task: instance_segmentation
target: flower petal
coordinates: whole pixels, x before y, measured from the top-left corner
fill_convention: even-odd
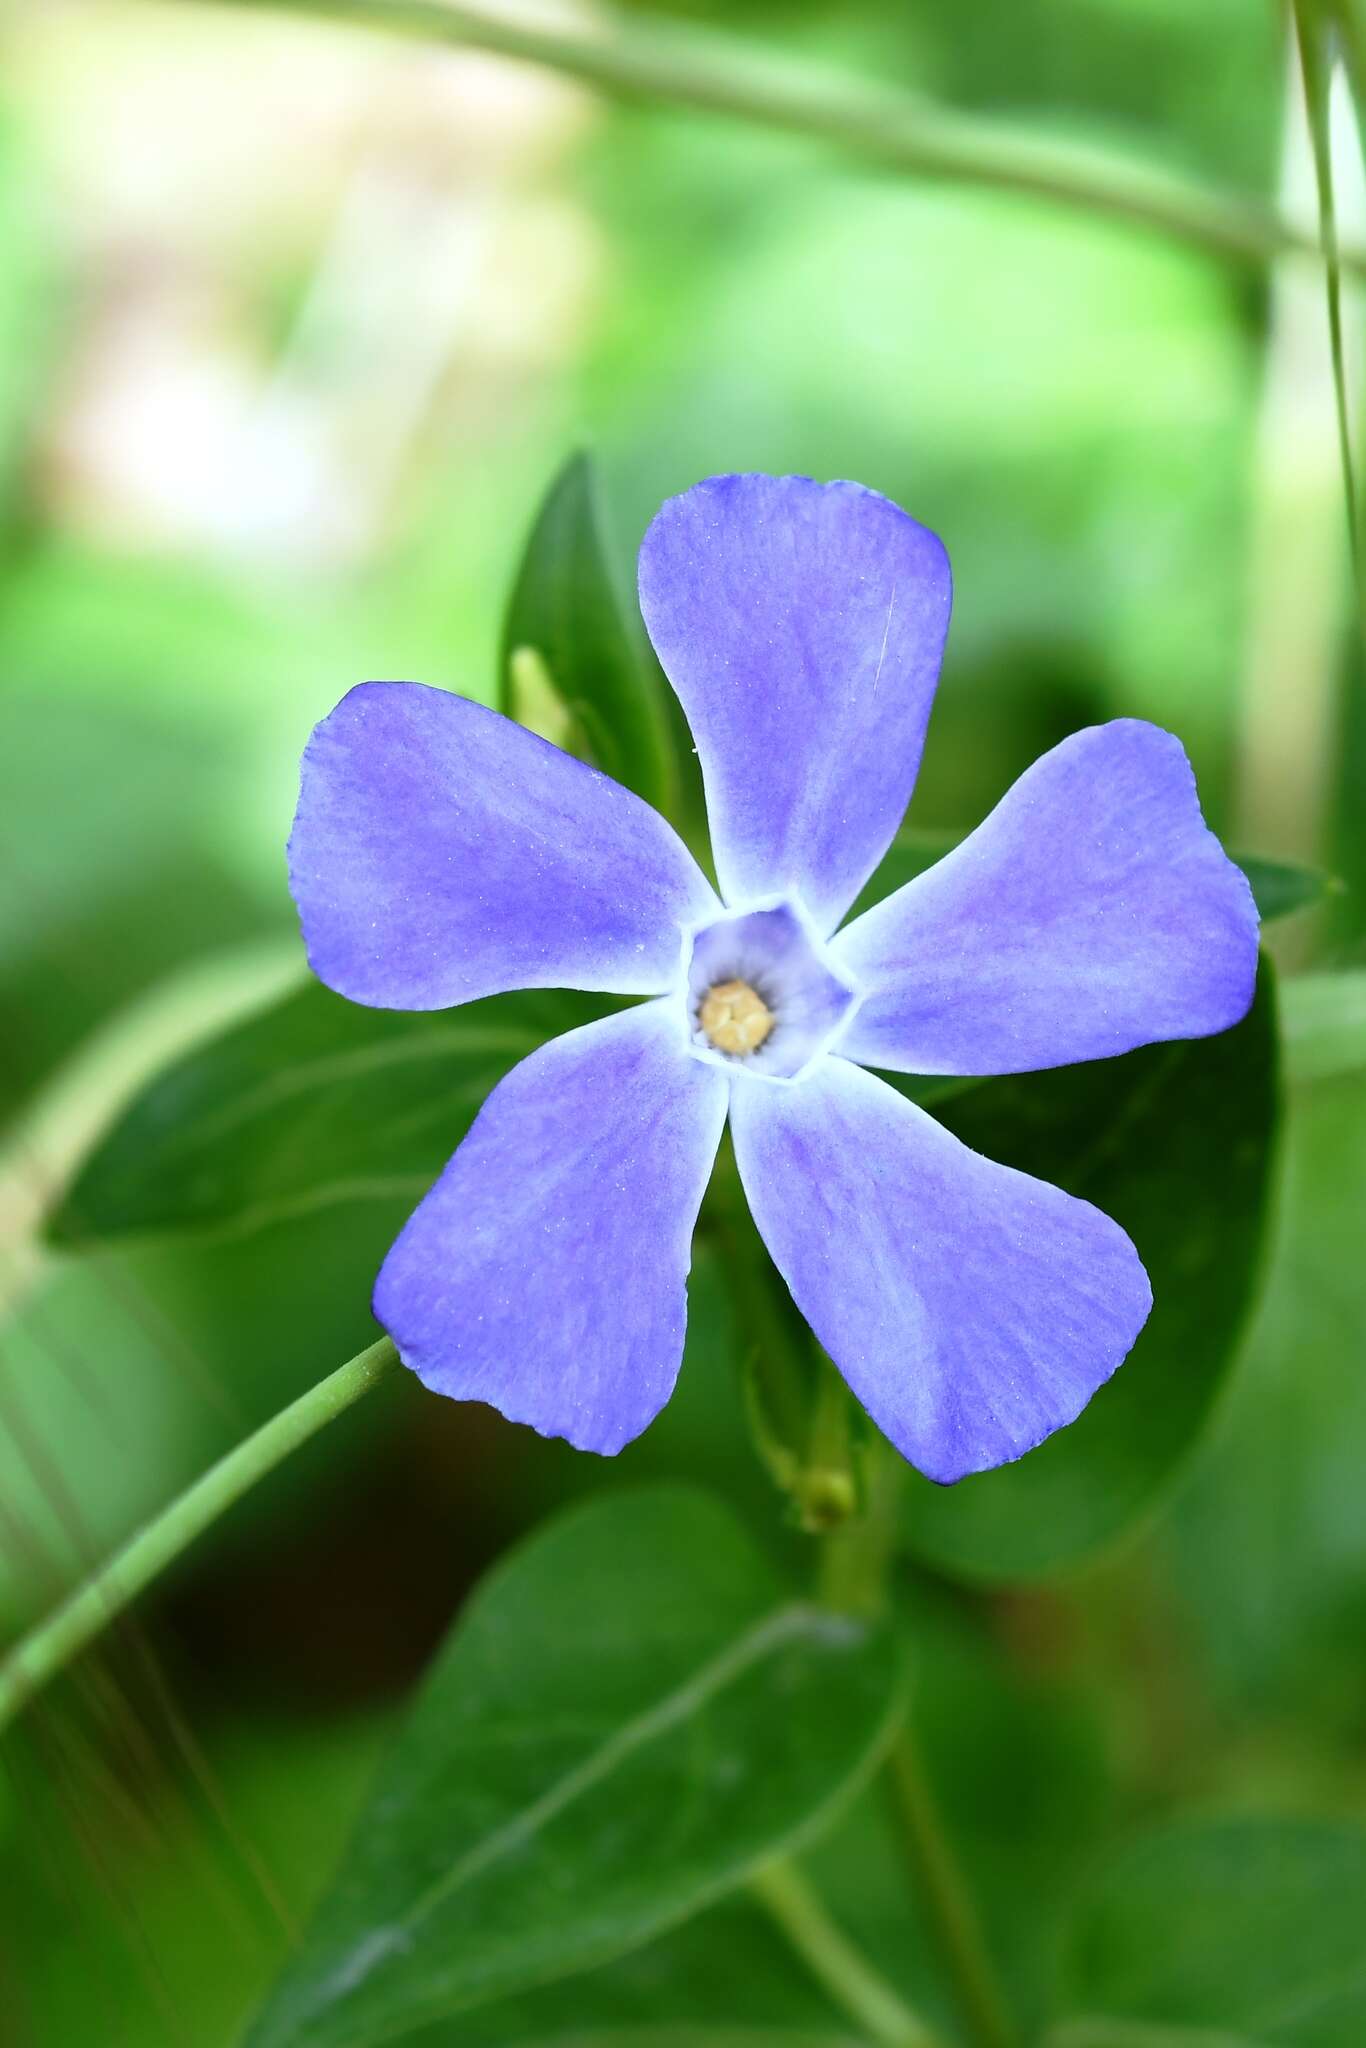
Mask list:
[[[832,930],[887,848],[901,820],[915,780],[948,624],[951,590],[948,561],[940,541],[884,497],[852,483],[744,475],[713,478],[665,504],[645,536],[638,566],[641,605],[653,644],[687,715],[702,762],[716,869],[730,904],[796,891],[822,933]]]
[[[716,898],[687,850],[662,818],[627,790],[496,713],[445,691],[411,683],[372,682],[354,688],[316,728],[305,751],[299,802],[289,846],[290,879],[312,967],[321,980],[356,1002],[396,1009],[441,1009],[500,991],[553,986],[632,994],[661,993],[680,976],[683,926],[718,913]]]
[[[757,1226],[801,1311],[867,1411],[907,1459],[941,1484],[1016,1459],[1077,1414],[1128,1353],[1151,1308],[1151,1291],[1136,1252],[1121,1228],[1088,1203],[976,1154],[878,1078],[833,1055],[795,1084],[739,1079],[733,1088],[732,1125],[739,1169]]]
[[[725,1120],[729,1084],[723,1072],[690,1056],[677,1005],[655,1002],[555,1038],[517,1066],[490,1095],[471,1130],[388,1254],[376,1284],[373,1308],[409,1366],[436,1392],[489,1403],[509,1418],[585,1449],[612,1455],[644,1429],[670,1397],[683,1351],[691,1235]]]
[[[1177,738],[1141,720],[1121,720],[1075,733],[1031,766],[975,832],[937,865],[858,918],[832,943],[831,958],[861,984],[866,997],[840,1046],[845,1057],[874,1066],[921,1073],[1004,1074],[1111,1056],[1147,1043],[1212,1035],[1237,1023],[1250,1007],[1256,975],[1258,917],[1249,884],[1204,824],[1189,763]]]

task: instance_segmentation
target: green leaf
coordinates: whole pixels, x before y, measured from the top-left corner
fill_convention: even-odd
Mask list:
[[[1131,1355],[1078,1419],[1016,1464],[943,1490],[917,1478],[908,1496],[906,1529],[912,1549],[941,1569],[993,1580],[1021,1582],[1059,1570],[1113,1539],[1155,1504],[1197,1441],[1234,1356],[1252,1295],[1263,1237],[1279,1108],[1275,1016],[1270,970],[1264,962],[1256,1002],[1243,1023],[1219,1037],[1147,1048],[1119,1059],[990,1082],[935,1106],[934,1113],[974,1149],[1068,1189],[1109,1213],[1131,1234],[1149,1272],[1156,1301],[1151,1316]]]
[[[569,720],[561,742],[667,814],[674,796],[671,756],[657,670],[648,662],[618,598],[603,537],[595,469],[588,455],[573,455],[554,480],[537,516],[508,602],[500,668],[500,707],[511,716],[524,716],[527,678],[535,677],[537,707],[527,723],[544,730],[546,683]],[[539,658],[539,670],[521,659],[527,649]]]
[[[600,1498],[539,1531],[484,1583],[441,1654],[359,1824],[335,1888],[249,2039],[250,2048],[335,2048],[379,2040],[623,1955],[702,1908],[831,1819],[877,1761],[900,1703],[898,1660],[887,1633],[786,1600],[764,1562],[720,1506],[686,1489],[664,1488]]]
[[[1048,2037],[1054,2048],[1269,2048],[1358,2048],[1366,2034],[1366,1830],[1340,1824],[1240,1819],[1173,1829],[1132,1848],[1090,1885],[1070,1933],[1062,1976],[1063,2023]]]
[[[665,1934],[661,1939],[605,1966],[402,2036],[402,2048],[861,2048],[862,2040],[805,1969],[767,1915],[742,1894],[729,1899]]]
[[[380,1011],[353,1004],[311,983],[277,1005],[185,1055],[138,1093],[87,1161],[48,1228],[56,1243],[73,1247],[124,1235],[206,1228],[241,1231],[328,1204],[360,1199],[416,1199],[426,1190],[471,1123],[486,1095],[509,1068],[549,1037],[603,1014],[604,1005],[589,997],[548,991],[499,996],[438,1014]]]
[[[1283,1035],[1288,1076],[1295,1082],[1311,1082],[1348,1074],[1366,1067],[1366,968],[1299,975],[1287,981],[1282,992]]]
[[[1240,856],[1238,861],[1251,886],[1262,921],[1268,923],[1302,910],[1318,906],[1341,891],[1341,883],[1334,877],[1312,867],[1255,856]]]

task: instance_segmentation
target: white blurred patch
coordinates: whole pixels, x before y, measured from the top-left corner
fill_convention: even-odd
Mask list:
[[[564,83],[479,55],[421,50],[308,24],[131,6],[30,8],[13,34],[21,62],[51,123],[43,139],[84,286],[74,346],[41,458],[39,482],[51,518],[121,547],[178,547],[286,569],[347,567],[382,545],[432,459],[490,443],[525,402],[526,387],[568,359],[581,330],[599,265],[591,220],[561,195],[558,168],[591,116],[591,100]]]

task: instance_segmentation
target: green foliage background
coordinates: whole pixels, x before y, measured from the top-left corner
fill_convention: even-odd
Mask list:
[[[1350,2048],[1366,2036],[1359,1933],[1366,1904],[1366,734],[1321,279],[1312,263],[1230,264],[1130,223],[1013,192],[917,179],[705,114],[621,106],[525,69],[240,8],[7,5],[0,15],[0,1628],[15,1637],[216,1457],[371,1338],[369,1280],[396,1227],[504,1064],[582,1011],[541,996],[480,1007],[486,1039],[303,992],[281,854],[306,730],[362,676],[410,676],[500,702],[513,644],[590,677],[566,695],[584,746],[687,808],[696,796],[629,616],[567,622],[565,589],[630,592],[635,543],[660,498],[715,470],[857,476],[941,531],[955,561],[956,620],[903,860],[970,827],[1042,748],[1097,717],[1145,715],[1182,734],[1211,820],[1238,855],[1320,868],[1342,883],[1276,922],[1285,1122],[1271,987],[1228,1041],[962,1093],[937,1111],[981,1148],[1080,1187],[1132,1228],[1158,1279],[1159,1314],[1131,1364],[1077,1427],[1006,1475],[905,1501],[895,1573],[913,1729],[1016,2015],[1067,2048]],[[336,1424],[226,1518],[6,1738],[0,1789],[0,2043],[228,2048],[261,2003],[329,1878],[420,1673],[477,1704],[476,1647],[450,1624],[494,1560],[475,1618],[528,1573],[508,1640],[529,1674],[594,1649],[594,1515],[631,1516],[643,1555],[694,1550],[747,1622],[810,1580],[813,1560],[752,1444],[751,1334],[704,1233],[680,1393],[655,1430],[609,1467],[397,1381]],[[521,1957],[476,2010],[466,1989],[412,2043],[642,2042],[665,2022],[696,2048],[861,2041],[740,1878],[793,1837],[832,1914],[945,2039],[965,2038],[923,1893],[908,1895],[866,1756],[897,1689],[871,1639],[850,1674],[783,1666],[728,1705],[723,1734],[742,1771],[767,1761],[773,1701],[829,1686],[798,1796],[784,1779],[759,1838],[711,1825],[690,1889],[663,1869],[597,1943],[567,1918],[556,1985]],[[1246,0],[822,3],[675,10],[823,72],[907,89],[1034,136],[1081,142],[1315,219],[1310,144],[1287,123],[1287,24]],[[585,566],[584,465],[559,485],[569,556],[522,551],[549,482],[585,446],[598,468],[601,553]],[[626,1589],[681,1670],[727,1617]],[[683,1795],[641,1761],[614,1798],[662,1828]],[[436,1794],[413,1768],[418,1808],[490,1788],[475,1730]],[[597,1834],[569,1828],[562,1887],[592,1904]],[[1366,242],[1359,176],[1345,151],[1339,228]],[[266,2019],[261,2043],[351,2040]],[[595,1726],[628,1709],[605,1692],[580,1704]],[[515,1893],[468,1923],[518,1926]]]

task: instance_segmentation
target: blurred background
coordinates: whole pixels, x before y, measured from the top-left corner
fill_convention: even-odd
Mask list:
[[[969,828],[1040,750],[1091,719],[1134,713],[1175,728],[1195,761],[1208,816],[1234,848],[1319,862],[1348,884],[1329,912],[1286,926],[1276,942],[1288,967],[1366,960],[1366,762],[1321,280],[1312,265],[1229,266],[1123,223],[1013,194],[938,186],[853,167],[818,145],[662,109],[625,109],[524,65],[233,7],[0,0],[0,1124],[11,1127],[0,1200],[0,1626],[15,1633],[244,1432],[371,1339],[368,1284],[405,1204],[336,1203],[236,1239],[44,1259],[29,1238],[46,1190],[130,1085],[202,1028],[283,988],[299,966],[281,855],[309,726],[362,677],[410,677],[491,699],[505,594],[540,494],[571,448],[597,451],[622,581],[660,498],[718,469],[857,477],[941,532],[955,563],[957,612],[913,820]],[[612,1470],[403,1384],[362,1405],[223,1521],[8,1741],[0,1792],[0,2039],[7,2044],[227,2044],[328,1870],[390,1719],[473,1578],[513,1534],[570,1493],[663,1470],[707,1475],[763,1527],[773,1501],[746,1437],[722,1299],[704,1262],[679,1400]],[[938,1741],[946,1806],[988,1877],[987,1914],[1011,1969],[1028,1973],[1044,1881],[1068,1882],[1100,1845],[1175,1803],[1366,1814],[1366,1073],[1293,1089],[1271,1272],[1240,1371],[1178,1493],[1140,1537],[1047,1590],[988,1594],[925,1581],[926,1629],[942,1635]],[[697,4],[687,14],[797,56],[1262,196],[1313,226],[1313,173],[1284,19],[1269,0],[916,0]],[[1366,222],[1359,164],[1343,124],[1339,203],[1349,230]],[[36,1103],[49,1154],[24,1149]]]

